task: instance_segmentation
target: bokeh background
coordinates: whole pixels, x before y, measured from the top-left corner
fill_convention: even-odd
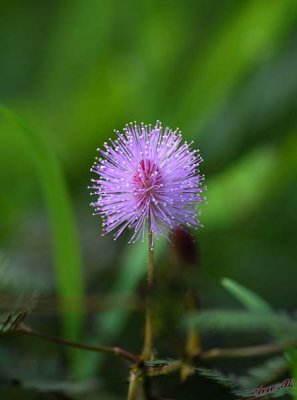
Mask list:
[[[203,307],[233,307],[236,303],[220,284],[223,277],[232,278],[265,298],[275,309],[291,311],[296,310],[297,142],[297,6],[296,0],[280,0],[162,1],[74,0],[44,1],[0,0],[0,103],[14,112],[1,108],[0,123],[0,239],[0,260],[1,313],[24,307],[37,292],[40,298],[28,319],[31,325],[42,331],[98,344],[118,344],[138,352],[142,341],[142,311],[140,301],[146,265],[146,244],[128,245],[129,232],[114,242],[112,236],[101,238],[100,219],[92,216],[89,193],[90,169],[99,147],[129,121],[151,123],[161,119],[164,126],[179,127],[187,140],[194,140],[204,159],[201,170],[206,176],[208,202],[202,208],[201,220],[205,227],[195,232],[199,255],[190,282]],[[125,397],[127,366],[122,361],[82,352],[72,353],[51,344],[14,335],[0,338],[0,372],[4,398],[86,398],[119,399]],[[184,275],[184,269],[176,267],[171,245],[162,241],[157,251],[159,278],[157,340],[160,357],[176,357],[182,351],[183,333],[181,329],[183,294],[167,283]],[[196,377],[181,385],[176,376],[158,379],[164,398],[190,399],[224,395],[224,391]],[[221,337],[204,338],[205,348],[220,344]]]

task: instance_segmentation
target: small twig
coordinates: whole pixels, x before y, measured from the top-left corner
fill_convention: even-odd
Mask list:
[[[292,339],[286,341],[275,343],[245,347],[220,349],[216,348],[206,351],[201,352],[198,357],[201,359],[206,360],[224,357],[228,358],[235,357],[242,357],[257,356],[261,355],[278,353],[292,347],[297,347],[297,339]]]
[[[133,363],[139,363],[139,357],[136,355],[126,350],[119,347],[101,346],[95,346],[78,342],[76,342],[60,338],[50,335],[33,330],[32,328],[22,323],[21,323],[15,328],[15,332],[41,338],[42,339],[55,343],[68,346],[75,348],[97,352],[109,353],[120,357],[129,361]]]
[[[201,352],[196,359],[205,360],[210,360],[218,358],[249,357],[279,353],[288,349],[291,348],[297,347],[297,339],[291,339],[286,341],[261,345],[247,347],[229,348],[224,349],[216,348]],[[71,341],[36,331],[27,325],[21,322],[15,328],[14,332],[36,337],[55,343],[85,350],[99,352],[109,353],[120,357],[129,361],[138,366],[141,365],[141,358],[137,355],[119,347],[101,346],[95,346],[78,342]],[[165,374],[175,371],[181,367],[182,363],[178,360],[174,360],[159,367],[145,367],[145,374],[148,376],[153,376]]]

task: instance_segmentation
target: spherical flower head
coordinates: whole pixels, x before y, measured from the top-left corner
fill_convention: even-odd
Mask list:
[[[136,242],[140,237],[143,241],[148,227],[153,238],[164,234],[168,238],[168,233],[177,227],[188,226],[196,227],[201,226],[197,218],[198,214],[197,206],[203,201],[201,183],[204,177],[199,174],[198,167],[202,160],[197,150],[191,149],[192,143],[182,142],[182,136],[179,130],[172,131],[168,128],[163,129],[159,121],[155,126],[132,123],[126,126],[123,133],[116,131],[117,139],[109,143],[104,143],[105,149],[98,149],[101,157],[96,159],[91,171],[98,175],[97,179],[92,179],[93,194],[98,198],[90,204],[96,209],[94,213],[103,216],[103,235],[115,230],[115,240],[127,227],[134,231],[129,242]]]

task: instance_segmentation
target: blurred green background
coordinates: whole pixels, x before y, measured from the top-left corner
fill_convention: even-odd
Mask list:
[[[142,318],[137,298],[141,290],[146,261],[146,245],[127,245],[128,233],[114,242],[112,236],[102,238],[100,220],[92,216],[89,193],[90,169],[99,146],[129,121],[153,123],[158,119],[171,128],[179,127],[187,140],[194,140],[204,159],[201,169],[206,177],[208,203],[202,209],[201,220],[205,227],[195,233],[200,251],[199,264],[193,271],[193,288],[199,295],[203,307],[232,307],[235,303],[220,285],[221,278],[227,276],[260,294],[276,309],[296,310],[297,141],[297,0],[247,0],[195,1],[43,0],[0,0],[0,103],[15,113],[0,108],[0,240],[0,280],[3,312],[24,303],[18,296],[39,292],[41,300],[29,318],[31,324],[43,331],[99,344],[119,344],[138,352],[141,346]],[[64,349],[29,339],[7,337],[0,342],[1,382],[20,381],[22,385],[34,388],[46,381],[44,393],[52,388],[53,382],[66,380],[71,376],[83,378],[91,388],[71,386],[67,393],[72,398],[103,393],[99,398],[114,399],[123,398],[127,370],[121,361],[83,353],[66,353]],[[176,308],[182,301],[165,285],[173,259],[171,245],[162,241],[157,251],[161,274],[159,301],[165,310]],[[177,331],[160,319],[157,328],[160,355],[164,357],[178,354],[182,336],[178,318],[173,315]],[[171,399],[173,389],[177,398],[195,399],[200,386],[193,382],[180,387],[176,377],[163,379]],[[19,397],[7,389],[3,398],[33,398],[35,391],[24,390]],[[216,344],[206,338],[206,348]],[[170,338],[171,348],[161,337]]]

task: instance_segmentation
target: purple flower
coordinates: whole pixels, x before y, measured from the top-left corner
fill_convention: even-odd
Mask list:
[[[202,160],[197,150],[192,150],[191,145],[186,142],[182,143],[182,135],[178,129],[173,132],[168,128],[163,129],[158,121],[155,126],[131,123],[125,127],[124,133],[116,132],[118,138],[110,143],[104,143],[105,150],[98,150],[103,158],[97,158],[91,170],[98,175],[98,179],[92,179],[93,185],[90,189],[96,189],[92,194],[99,198],[90,204],[95,208],[95,214],[103,216],[103,235],[117,228],[115,239],[121,234],[126,227],[132,229],[133,233],[130,242],[134,242],[140,238],[144,239],[146,228],[150,223],[150,231],[158,237],[162,234],[168,238],[168,233],[178,226],[202,226],[197,219],[197,205],[205,199],[201,196],[203,176],[199,175],[198,166]]]

